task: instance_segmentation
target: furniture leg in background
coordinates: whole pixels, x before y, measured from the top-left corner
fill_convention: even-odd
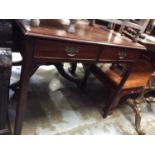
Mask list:
[[[135,114],[135,127],[138,133],[138,134],[142,135],[146,133],[141,129],[141,109],[140,105],[145,101],[149,104],[152,102],[146,98],[145,97],[146,94],[151,91],[155,91],[155,73],[153,73],[150,77],[147,83],[143,88],[141,92],[138,97],[134,100],[129,99],[128,101],[127,99],[127,104],[134,110]]]
[[[11,132],[10,125],[8,123],[8,110],[9,94],[9,88],[11,72],[11,66],[12,58],[11,49],[7,48],[0,48],[0,134],[10,134]]]

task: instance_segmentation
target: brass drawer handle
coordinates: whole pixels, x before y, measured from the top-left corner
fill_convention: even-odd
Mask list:
[[[122,51],[118,52],[118,58],[121,60],[125,59],[127,57],[127,53]]]
[[[76,56],[77,53],[79,53],[79,49],[74,47],[66,47],[65,50],[66,54],[70,57],[72,57]]]

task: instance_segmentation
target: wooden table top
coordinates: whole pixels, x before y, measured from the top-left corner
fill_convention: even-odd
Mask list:
[[[151,35],[144,34],[145,38],[143,39],[139,39],[139,43],[143,44],[147,49],[152,51],[155,52],[155,37],[153,36],[149,36]]]
[[[90,26],[88,22],[84,20],[79,20],[76,24],[76,32],[74,33],[68,33],[66,30],[69,23],[69,21],[62,20],[58,19],[44,19],[40,20],[40,26],[38,27],[34,27],[30,26],[30,20],[16,20],[18,25],[19,25],[25,35],[38,37],[45,38],[50,38],[63,40],[75,42],[90,43],[92,44],[107,45],[122,47],[138,49],[145,50],[147,49],[142,45],[134,42],[128,38],[124,36],[119,36],[121,35],[111,30],[109,30],[100,25]]]

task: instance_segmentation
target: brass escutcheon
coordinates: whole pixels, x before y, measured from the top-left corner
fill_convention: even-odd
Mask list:
[[[79,49],[75,47],[67,47],[66,46],[65,51],[68,56],[72,57],[76,56],[77,53],[79,53]]]
[[[127,53],[122,51],[119,51],[118,54],[118,58],[121,60],[125,59],[127,57]]]

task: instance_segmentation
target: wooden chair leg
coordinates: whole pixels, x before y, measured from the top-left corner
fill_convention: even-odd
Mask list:
[[[148,81],[146,85],[146,86],[143,87],[142,91],[139,96],[136,100],[131,100],[131,99],[127,102],[134,111],[135,113],[135,123],[136,129],[138,133],[138,134],[142,135],[146,133],[141,129],[140,125],[141,121],[141,111],[140,106],[141,102],[145,101],[150,104],[151,103],[150,101],[145,99],[144,95],[150,90],[154,89],[153,83],[155,75],[155,74],[152,74],[152,75]]]
[[[140,124],[141,122],[141,110],[139,102],[135,101],[131,99],[129,99],[127,103],[128,103],[128,104],[132,109],[135,113],[135,126],[136,130],[139,135],[144,135],[145,133],[141,128]]]

